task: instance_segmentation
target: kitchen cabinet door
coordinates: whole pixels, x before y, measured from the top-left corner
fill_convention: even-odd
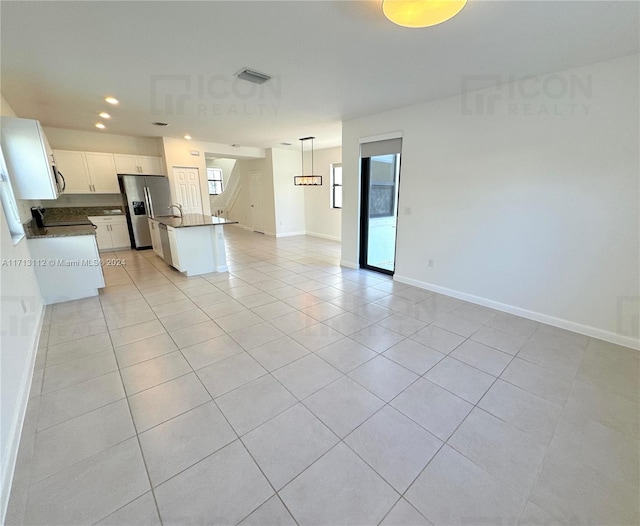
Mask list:
[[[93,193],[104,193],[115,194],[120,193],[115,163],[113,154],[106,153],[86,152],[85,154],[87,167],[93,188]]]
[[[111,250],[121,248],[129,248],[131,244],[126,218],[123,216],[89,216],[89,220],[97,227],[96,232],[96,236],[99,250]]]
[[[76,151],[54,150],[54,156],[56,163],[56,167],[64,176],[66,185],[65,189],[65,193],[70,194],[85,194],[92,193],[92,189],[84,152]]]
[[[133,155],[125,154],[114,154],[114,158],[116,170],[117,174],[136,174],[140,173],[137,160],[137,156]]]
[[[131,244],[128,228],[126,222],[117,222],[110,225],[110,230],[112,247],[116,249],[121,248],[130,248]]]
[[[109,230],[110,225],[108,224],[99,223],[95,222],[96,227],[96,237],[97,245],[99,250],[108,250],[113,249],[113,247],[110,229]]]
[[[35,120],[1,116],[0,121],[0,138],[3,154],[13,190],[17,199],[57,199],[62,189],[62,182],[57,180],[52,169],[52,159],[51,150],[39,122]]]
[[[105,286],[104,278],[99,258],[95,237],[90,235],[27,239],[31,257],[37,260],[61,260],[70,262],[83,261],[87,263],[82,265],[59,265],[35,266],[34,268],[45,304],[52,304],[99,295],[98,289]]]
[[[178,270],[182,271],[181,263],[181,259],[185,256],[180,253],[180,248],[178,238],[176,234],[176,230],[172,227],[168,227],[167,229],[170,247],[171,252],[172,266]]]
[[[137,156],[138,164],[140,168],[140,172],[147,175],[164,175],[164,170],[162,166],[162,158],[153,156]]]
[[[151,237],[152,247],[155,254],[161,258],[165,257],[164,256],[157,222],[149,218],[148,220]]]

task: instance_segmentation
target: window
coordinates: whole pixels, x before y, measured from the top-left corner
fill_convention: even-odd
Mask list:
[[[223,174],[222,169],[218,168],[207,168],[207,176],[209,191],[209,195],[220,195],[223,191]]]
[[[1,148],[0,149],[0,199],[14,246],[24,237],[24,230],[13,191],[9,180],[7,168],[4,159]]]
[[[342,165],[339,163],[331,165],[331,207],[340,209],[342,206]]]

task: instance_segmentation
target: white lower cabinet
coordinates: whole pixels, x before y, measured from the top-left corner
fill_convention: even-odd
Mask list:
[[[179,228],[167,227],[167,231],[171,254],[172,266],[188,276],[199,275],[214,272],[224,272],[228,271],[222,225],[209,225],[205,226],[183,227]]]
[[[96,244],[96,238],[92,235],[29,239],[28,244],[32,259],[43,263],[34,267],[43,298],[45,304],[52,304],[94,296],[98,295],[98,289],[105,286],[102,268]]]
[[[126,248],[130,248],[131,244],[128,227],[125,216],[112,217],[104,216],[90,216],[89,219],[96,227],[96,237],[99,250],[112,250]]]
[[[180,247],[177,234],[175,228],[171,227],[167,227],[170,248],[171,252],[172,266],[178,270],[183,271],[180,261],[181,261]]]
[[[153,219],[148,218],[148,222],[150,231],[152,246],[154,253],[161,258],[164,258],[163,252],[158,225],[158,222]]]

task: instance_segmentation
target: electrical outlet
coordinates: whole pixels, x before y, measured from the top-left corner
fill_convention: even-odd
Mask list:
[[[429,259],[428,261],[428,265],[429,267],[433,267],[433,259]]]

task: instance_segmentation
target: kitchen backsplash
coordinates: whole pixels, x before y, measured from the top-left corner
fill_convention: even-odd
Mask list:
[[[116,210],[123,212],[122,206],[100,206],[98,207],[58,207],[46,209],[46,221],[68,221],[81,220],[85,219],[89,216],[99,216],[106,215],[107,209],[111,214]]]
[[[121,207],[123,203],[121,194],[63,194],[56,200],[42,200],[37,203],[33,203],[32,206],[40,205],[45,208],[74,207]]]

